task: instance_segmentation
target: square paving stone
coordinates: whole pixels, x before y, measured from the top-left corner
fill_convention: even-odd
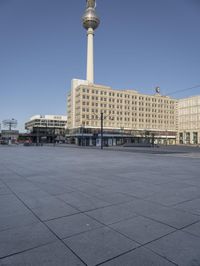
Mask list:
[[[174,208],[187,211],[188,212],[195,214],[200,215],[200,198],[196,199],[182,203],[178,204],[175,206],[174,207]]]
[[[112,228],[121,233],[141,244],[145,244],[146,243],[154,240],[175,230],[173,228],[163,224],[151,220],[140,216],[117,223],[111,225]]]
[[[125,206],[120,204],[119,205],[115,205],[106,207],[99,209],[87,212],[88,215],[103,223],[107,225],[118,222],[124,220],[128,218],[135,217],[138,215],[132,211],[133,210],[127,207],[123,207]]]
[[[156,193],[149,197],[147,199],[153,202],[156,202],[161,204],[165,206],[172,206],[179,203],[189,200],[191,200],[200,196],[200,192],[199,188],[193,187],[187,187],[189,188],[178,189],[174,189],[164,188],[166,189],[162,191],[162,190],[157,193]]]
[[[37,186],[41,188],[49,194],[54,196],[61,195],[68,192],[73,192],[73,189],[71,188],[67,188],[67,187],[63,185],[64,186],[60,186],[53,184],[51,185],[47,183],[48,184],[39,185]]]
[[[56,240],[56,238],[44,225],[40,223],[36,223],[28,226],[20,227],[0,232],[0,258],[19,252],[35,247],[37,247],[40,245],[52,242]]]
[[[134,199],[133,201],[129,202],[123,204],[124,208],[127,208],[131,210],[139,215],[144,216],[146,216],[151,215],[155,210],[157,211],[162,210],[166,207],[160,205],[156,203],[152,203],[148,201],[140,199]]]
[[[75,207],[81,211],[86,211],[91,210],[102,207],[110,205],[108,202],[102,200],[92,196],[90,196],[84,193],[80,192],[74,192],[70,193],[66,193],[58,197],[67,203]]]
[[[159,191],[159,187],[155,185],[149,184],[148,185],[144,183],[143,184],[140,182],[131,182],[127,184],[120,184],[119,187],[118,191],[131,196],[140,198],[144,199],[143,198],[153,195],[154,193]]]
[[[11,194],[13,193],[5,186],[2,186],[1,184],[0,189],[0,195],[4,195]]]
[[[46,222],[47,225],[61,238],[66,238],[70,236],[91,230],[102,226],[102,225],[93,219],[83,214],[77,214],[70,216],[57,219]]]
[[[117,257],[117,258],[102,264],[100,265],[105,266],[124,266],[122,265],[129,266],[172,266],[176,265],[172,263],[163,258],[156,254],[144,248],[140,247],[124,255]]]
[[[11,194],[7,195],[1,195],[0,198],[0,215],[1,219],[3,217],[12,216],[14,214],[22,214],[27,212],[27,207],[15,196]]]
[[[134,249],[139,245],[135,242],[130,240],[118,233],[108,228],[104,227],[81,234],[64,240],[67,245],[89,266],[93,266],[100,263],[119,255],[125,252]]]
[[[199,266],[200,264],[200,238],[192,235],[181,231],[177,231],[173,233],[160,239],[150,243],[145,247],[149,248],[155,252],[175,263],[182,266]]]
[[[36,216],[31,213],[28,209],[27,209],[22,212],[24,213],[18,213],[12,212],[11,214],[4,216],[6,215],[2,216],[1,215],[0,213],[0,231],[2,231],[17,227],[20,227],[34,223],[40,222],[39,221],[36,217]]]
[[[18,193],[18,197],[23,201],[26,203],[33,201],[34,199],[38,199],[48,197],[52,196],[51,195],[43,190],[39,189],[34,191],[22,192]]]
[[[0,262],[0,266],[62,266],[66,265],[73,266],[82,266],[84,265],[66,246],[60,242],[55,242],[50,244],[37,248],[6,258],[1,260]]]
[[[40,198],[26,198],[28,199],[24,201],[40,219],[44,221],[65,216],[74,214],[80,212],[74,208],[70,206],[64,202],[52,196],[48,197]]]
[[[147,217],[151,218],[166,224],[173,227],[177,229],[180,229],[191,224],[200,220],[200,216],[195,215],[186,213],[187,212],[177,210],[172,208],[167,208],[167,207],[162,209],[156,210],[156,209],[147,215]]]
[[[20,180],[22,181],[14,181],[8,184],[11,189],[16,193],[24,192],[29,191],[39,190],[38,189],[38,187],[31,182],[24,180]]]
[[[166,191],[166,188],[169,192],[170,190],[175,191],[183,191],[184,189],[188,189],[189,187],[189,191],[192,186],[194,189],[194,185],[191,184],[189,185],[183,181],[180,181],[172,179],[171,182],[166,183],[164,184],[160,184],[159,187],[164,191]]]
[[[134,197],[131,197],[131,196],[120,193],[116,193],[110,192],[109,193],[105,191],[103,193],[103,189],[102,189],[99,191],[94,192],[92,190],[90,194],[97,198],[98,198],[107,202],[111,204],[116,204],[120,203],[127,202],[134,200]]]
[[[189,233],[190,233],[199,237],[200,237],[200,222],[193,224],[192,225],[187,227],[182,230]]]

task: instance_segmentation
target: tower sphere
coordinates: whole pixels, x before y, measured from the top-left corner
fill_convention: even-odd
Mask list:
[[[100,20],[96,13],[95,8],[95,1],[93,0],[92,1],[88,0],[87,3],[87,7],[85,12],[82,18],[83,27],[87,30],[90,28],[92,28],[94,30],[99,26],[100,22]]]

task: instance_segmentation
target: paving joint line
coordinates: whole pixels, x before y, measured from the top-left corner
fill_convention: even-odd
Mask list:
[[[43,244],[30,248],[17,252],[12,253],[8,255],[1,257],[0,256],[0,260],[2,260],[10,257],[24,253],[28,251],[34,250],[41,247],[48,246],[48,245],[56,242],[57,241],[51,241],[46,243],[44,244]]]
[[[26,208],[30,210],[35,217],[48,229],[56,238],[60,241],[75,255],[83,264],[87,266],[87,264],[72,250],[58,235],[50,228],[49,227],[49,226],[38,217],[26,203],[24,203],[24,201],[20,199],[16,193],[12,191],[12,189],[6,184],[5,184],[13,193],[23,204]]]
[[[143,247],[149,250],[153,253],[157,255],[162,258],[163,258],[173,264],[177,266],[179,266],[179,265],[165,257],[155,252],[147,247],[146,246],[146,245],[151,243],[155,241],[154,239],[153,241],[151,241],[147,243],[141,245],[135,248],[122,253],[121,254],[110,259],[104,261],[100,263],[95,265],[95,266],[99,266],[107,262],[111,261],[115,259],[123,256],[124,255],[128,254],[137,249],[143,248]],[[155,240],[158,240],[162,238],[162,237],[159,238]],[[166,235],[164,236],[170,235],[170,233]]]

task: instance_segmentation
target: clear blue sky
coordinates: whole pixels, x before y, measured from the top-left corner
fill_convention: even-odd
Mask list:
[[[85,79],[86,65],[86,33],[81,24],[81,19],[85,6],[85,0],[0,0],[0,123],[3,119],[14,118],[18,120],[20,129],[23,129],[24,122],[31,116],[35,114],[66,114],[66,97],[72,78],[78,78]],[[200,0],[97,0],[97,11],[101,18],[101,24],[95,35],[95,83],[112,86],[114,88],[133,88],[144,93],[153,93],[154,86],[160,86],[162,94],[169,94],[175,91],[200,84]],[[200,88],[172,95],[177,98],[193,95],[200,94]]]

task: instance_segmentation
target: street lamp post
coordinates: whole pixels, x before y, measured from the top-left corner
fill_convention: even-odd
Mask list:
[[[103,149],[103,133],[104,123],[104,119],[106,119],[110,114],[106,116],[105,117],[103,111],[102,113],[101,111],[100,116],[99,118],[98,114],[93,113],[95,114],[97,119],[99,120],[100,118],[100,125],[101,123],[100,128],[100,133],[101,145],[101,149]],[[110,119],[115,120],[113,118]]]
[[[48,143],[48,132],[47,128],[48,128],[47,124],[47,120],[45,126],[46,124],[46,133],[45,131],[46,139],[46,143]]]
[[[81,146],[83,146],[83,132],[84,134],[83,130],[83,126],[82,124],[81,131],[81,135],[82,133],[81,140]]]
[[[122,140],[122,146],[124,143],[124,127],[121,127],[120,130],[121,130]]]
[[[103,116],[103,112],[101,112],[101,118],[100,116],[101,122],[101,149],[103,149],[103,121],[104,117]]]
[[[37,131],[36,142],[38,146],[39,143],[39,127],[37,127]]]
[[[55,147],[56,141],[55,134],[56,136],[55,132],[56,134],[55,126],[54,124],[53,133],[53,143]]]

